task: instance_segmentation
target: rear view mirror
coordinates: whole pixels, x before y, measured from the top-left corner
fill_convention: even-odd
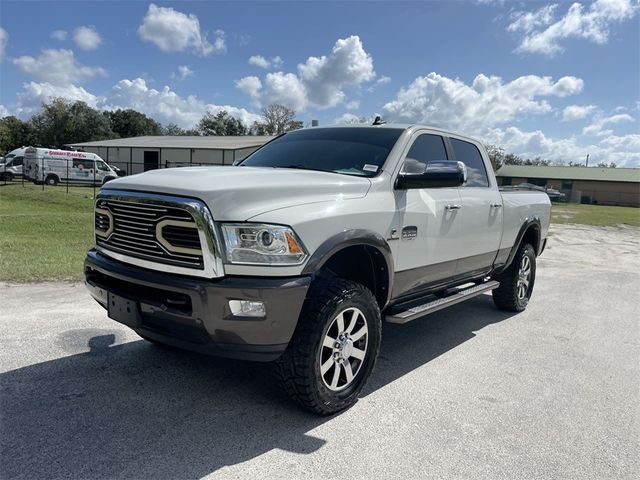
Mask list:
[[[444,188],[447,187],[457,187],[463,185],[467,179],[467,170],[464,162],[454,161],[436,161],[427,163],[426,167],[422,173],[412,173],[402,172],[397,176],[396,187],[398,189]]]

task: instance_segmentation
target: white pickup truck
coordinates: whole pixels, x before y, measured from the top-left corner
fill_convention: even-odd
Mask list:
[[[286,390],[301,406],[323,415],[335,412],[354,404],[375,364],[381,340],[381,321],[402,324],[491,290],[497,308],[518,312],[526,308],[535,282],[536,258],[545,247],[550,217],[550,198],[542,191],[499,191],[487,153],[480,142],[460,135],[418,125],[385,125],[314,128],[299,130],[274,138],[235,167],[200,167],[157,170],[111,181],[102,188],[95,205],[95,246],[88,253],[85,265],[86,286],[112,319],[126,325],[151,342],[228,357],[275,362],[277,376]]]

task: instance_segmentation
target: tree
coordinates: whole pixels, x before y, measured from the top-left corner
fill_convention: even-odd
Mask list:
[[[201,135],[226,136],[248,135],[249,129],[240,120],[233,117],[223,110],[216,114],[207,111],[197,125],[197,129]]]
[[[28,145],[32,142],[33,133],[28,123],[21,120],[14,116],[8,116],[0,119],[0,155],[20,147]]]
[[[614,162],[610,162],[612,163],[608,164],[604,162],[601,162],[597,164],[597,167],[602,168],[616,168],[617,166],[618,165]]]
[[[505,164],[505,150],[501,147],[495,145],[489,144],[485,146],[487,152],[493,167],[494,171],[496,171],[500,168]]]
[[[265,120],[264,124],[253,124],[258,126],[259,134],[278,135],[290,131],[302,128],[303,127],[303,123],[294,119],[295,115],[295,111],[279,104],[272,104],[262,109],[262,115]]]
[[[43,110],[31,118],[28,123],[34,131],[33,142],[49,146],[61,146],[65,144],[113,138],[115,135],[110,127],[109,117],[90,107],[85,102],[77,101],[72,103],[59,97],[48,103],[43,103]]]
[[[110,120],[111,129],[115,134],[121,138],[125,138],[150,135],[161,135],[161,125],[157,122],[144,114],[131,109],[119,110],[106,112]]]

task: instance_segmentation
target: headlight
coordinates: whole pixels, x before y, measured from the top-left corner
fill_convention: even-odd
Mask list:
[[[240,264],[279,265],[300,265],[307,257],[307,253],[302,244],[291,228],[283,226],[245,223],[247,224],[222,224],[222,229],[225,242],[227,259],[229,263]]]

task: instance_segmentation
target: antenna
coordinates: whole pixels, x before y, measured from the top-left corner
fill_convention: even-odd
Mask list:
[[[376,115],[372,125],[376,126],[377,125],[382,125],[386,123],[382,118],[380,115]]]

